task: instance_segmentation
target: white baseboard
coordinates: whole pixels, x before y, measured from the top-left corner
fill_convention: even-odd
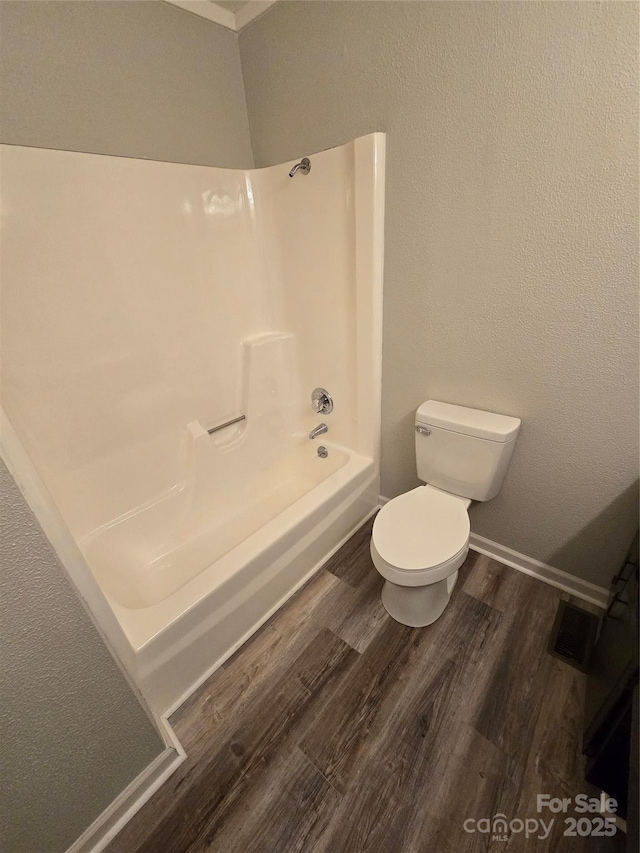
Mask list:
[[[570,594],[574,596],[604,609],[607,605],[608,597],[608,590],[593,584],[561,570],[522,554],[476,534],[471,533],[470,540],[470,547],[474,550]]]
[[[152,796],[186,758],[186,754],[165,716],[161,720],[166,747],[163,752],[142,771],[95,820],[68,849],[65,853],[100,853],[135,814]]]
[[[470,536],[470,548],[477,552],[490,557],[508,566],[566,592],[574,596],[604,609],[607,605],[609,591],[561,570],[520,553],[509,548],[472,532]],[[390,499],[380,496],[380,506],[386,504]]]

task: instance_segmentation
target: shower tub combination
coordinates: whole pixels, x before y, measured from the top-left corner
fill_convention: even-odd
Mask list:
[[[374,134],[310,157],[311,168],[289,176],[293,163],[257,170],[239,171],[2,145],[3,221],[2,453],[112,647],[154,711],[161,716],[182,700],[271,615],[378,505],[384,169],[384,134]],[[331,414],[317,415],[310,396],[318,385],[327,389],[335,402]],[[313,440],[308,435],[323,420],[329,431]]]

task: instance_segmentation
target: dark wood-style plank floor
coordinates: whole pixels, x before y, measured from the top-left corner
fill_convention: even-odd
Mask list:
[[[466,818],[536,817],[536,793],[565,797],[585,791],[581,740],[584,675],[544,652],[560,595],[555,589],[470,551],[448,608],[434,625],[419,630],[401,626],[387,615],[380,602],[381,579],[368,556],[371,522],[362,527],[310,582],[176,712],[171,721],[189,758],[111,843],[108,853],[295,853],[359,853],[457,853],[480,850],[534,851],[589,851],[589,838],[564,838],[561,818],[546,841],[514,833],[507,843],[462,829]]]

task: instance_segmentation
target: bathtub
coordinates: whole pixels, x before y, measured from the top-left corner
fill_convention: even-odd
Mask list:
[[[143,543],[149,543],[151,519],[160,526],[168,507],[181,499],[173,494],[155,506],[97,531],[80,546],[133,650],[136,681],[154,710],[161,714],[177,706],[289,598],[377,507],[379,490],[377,470],[374,460],[327,442],[328,458],[291,458],[286,466],[271,471],[272,480],[262,477],[252,499],[235,508],[224,518],[214,517],[216,521],[161,554],[150,557],[153,547],[145,551]]]
[[[110,466],[128,471],[121,476],[122,488],[149,479],[149,468],[158,469],[172,454],[177,460],[176,482],[136,507],[108,520],[77,539],[80,550],[125,634],[131,650],[135,679],[154,709],[165,712],[228,657],[289,596],[376,506],[378,490],[377,465],[373,458],[326,439],[346,425],[342,416],[328,415],[329,432],[311,441],[306,428],[320,420],[311,411],[295,425],[297,391],[296,366],[297,338],[292,333],[278,332],[250,338],[241,343],[241,406],[245,419],[209,434],[207,424],[191,421],[172,442],[180,450],[161,454],[138,453],[136,459],[111,456]],[[321,443],[327,449],[327,456],[316,453]]]
[[[158,717],[177,705],[289,598],[377,507],[379,490],[384,184],[384,134],[373,134],[314,155],[311,174],[290,179],[291,162],[249,171],[3,145],[3,204],[10,213],[3,245],[3,343],[0,448],[10,468],[115,657]],[[320,418],[311,406],[312,391],[321,385],[334,397],[334,411]],[[330,431],[311,441],[308,433],[325,419]],[[319,444],[329,449],[325,459],[316,455]]]

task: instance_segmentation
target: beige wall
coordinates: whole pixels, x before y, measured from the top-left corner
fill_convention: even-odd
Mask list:
[[[0,837],[6,853],[63,852],[114,799],[165,747],[101,639],[71,587],[63,569],[4,464],[0,460],[0,620],[2,639],[0,654],[2,742]]]
[[[236,34],[163,2],[72,2],[14,2],[0,1],[0,141],[5,143],[237,168],[253,166]]]
[[[254,155],[258,166],[304,155],[375,130],[388,132],[383,391],[383,494],[391,497],[416,484],[412,419],[416,405],[429,397],[522,417],[523,427],[502,494],[472,510],[472,529],[487,538],[606,586],[637,526],[637,240],[638,228],[637,101],[638,5],[631,3],[281,2],[241,32],[240,46]]]

